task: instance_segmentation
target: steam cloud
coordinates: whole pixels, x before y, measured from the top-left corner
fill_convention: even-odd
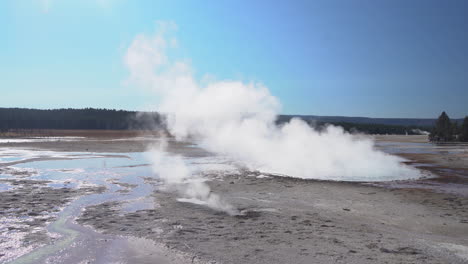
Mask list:
[[[420,171],[401,164],[402,159],[384,153],[375,149],[373,141],[368,138],[355,136],[347,133],[340,127],[330,125],[321,131],[317,131],[301,120],[295,119],[279,127],[275,123],[276,118],[281,109],[278,99],[270,94],[269,90],[260,83],[246,83],[239,81],[196,81],[189,62],[182,60],[171,60],[168,55],[168,50],[176,47],[177,40],[169,37],[170,31],[176,27],[173,23],[159,23],[159,28],[154,35],[139,34],[133,41],[128,49],[124,59],[129,71],[129,82],[150,90],[161,100],[158,109],[163,112],[168,113],[167,124],[169,131],[178,139],[197,138],[203,147],[210,151],[228,156],[243,163],[249,168],[268,172],[309,179],[356,181],[374,181],[397,180],[420,177]],[[153,154],[156,172],[168,181],[188,179],[190,172],[180,157],[174,157],[172,162],[161,160],[161,151]],[[182,191],[187,195],[190,191]]]
[[[157,172],[159,176],[166,183],[166,188],[174,190],[184,197],[178,199],[179,201],[193,203],[207,206],[215,210],[223,211],[231,215],[236,215],[240,213],[237,209],[222,200],[219,195],[211,192],[210,187],[204,182],[202,178],[196,176],[197,174],[191,167],[187,166],[182,157],[177,155],[173,157],[166,152],[166,147],[167,141],[163,141],[160,145],[153,146],[152,150],[148,153],[149,157],[152,161],[153,171]]]

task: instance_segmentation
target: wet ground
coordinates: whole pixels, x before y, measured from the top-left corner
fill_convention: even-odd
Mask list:
[[[151,195],[159,183],[157,177],[151,172],[145,152],[116,153],[86,152],[59,151],[39,148],[34,144],[69,144],[79,146],[117,142],[131,148],[134,142],[138,143],[157,140],[145,138],[136,138],[86,139],[74,137],[56,137],[49,138],[7,139],[0,142],[0,253],[0,263],[82,263],[107,263],[111,262],[126,263],[177,263],[183,261],[183,254],[168,254],[165,247],[157,246],[154,241],[128,236],[124,238],[110,235],[103,235],[90,228],[77,224],[76,219],[86,207],[107,202],[118,202],[120,211],[127,213],[144,210],[154,210],[157,204]],[[190,144],[181,145],[187,150],[181,149],[178,142],[170,146],[169,151],[186,153],[187,160],[195,162],[195,166],[210,165],[210,159],[205,158],[206,152],[196,149]],[[219,159],[214,159],[215,165],[219,163]]]
[[[416,181],[399,181],[393,182],[373,183],[374,186],[381,186],[391,188],[407,188],[426,189],[436,192],[451,193],[463,196],[468,196],[468,143],[445,143],[437,144],[423,141],[424,137],[420,136],[410,136],[411,139],[405,140],[405,136],[386,137],[381,137],[376,143],[376,147],[388,153],[401,156],[407,159],[406,164],[413,166],[430,173],[427,178]]]
[[[466,263],[468,259],[468,187],[465,163],[467,152],[467,145],[432,145],[412,136],[411,140],[390,138],[378,139],[377,148],[408,158],[408,164],[425,169],[432,177],[420,180],[379,183],[347,183],[304,180],[279,177],[265,173],[246,171],[222,157],[216,157],[189,143],[171,142],[168,152],[183,155],[185,162],[202,171],[212,190],[241,211],[243,215],[233,216],[191,203],[179,202],[178,195],[163,189],[157,176],[152,173],[144,149],[159,140],[149,137],[127,138],[71,138],[55,137],[42,141],[38,138],[0,142],[0,263],[269,263]]]
[[[104,154],[69,153],[65,154],[49,152],[45,154],[39,151],[36,155],[45,160],[35,161],[30,152],[26,157],[22,152],[9,151],[16,154],[14,162],[23,161],[12,166],[3,167],[0,179],[4,189],[0,196],[2,200],[2,228],[1,233],[2,241],[10,241],[0,244],[4,252],[8,252],[0,260],[11,260],[23,254],[22,258],[17,259],[12,263],[37,263],[43,260],[48,261],[57,251],[72,245],[85,238],[82,234],[87,234],[91,241],[98,241],[102,239],[97,235],[93,238],[93,232],[82,228],[75,224],[74,220],[85,206],[111,200],[126,200],[128,210],[148,209],[154,206],[152,201],[148,202],[144,198],[152,192],[152,187],[145,184],[142,177],[149,175],[147,167],[128,167],[113,168],[119,166],[142,164],[142,153],[130,153],[117,156]],[[93,243],[83,243],[78,243],[94,249]],[[13,157],[6,161],[11,164]],[[62,263],[68,262],[63,259]]]

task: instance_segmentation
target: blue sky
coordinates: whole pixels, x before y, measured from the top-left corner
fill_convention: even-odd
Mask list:
[[[460,0],[437,1],[425,0],[402,1],[398,0],[310,1],[199,1],[61,0],[6,0],[0,2],[0,107],[29,107],[33,108],[86,107],[113,108],[134,110],[147,109],[151,102],[146,93],[123,83],[129,75],[122,60],[128,46],[137,34],[154,32],[157,20],[171,21],[177,24],[178,56],[189,59],[198,77],[209,73],[219,79],[236,79],[262,82],[282,101],[283,113],[383,117],[437,117],[444,109],[452,118],[468,115],[468,1]]]

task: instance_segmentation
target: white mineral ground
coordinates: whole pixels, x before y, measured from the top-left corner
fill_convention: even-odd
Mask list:
[[[148,145],[159,140],[143,135],[131,138],[112,136],[89,137],[78,134],[85,137],[59,141],[21,140],[0,143],[1,153],[31,151],[25,159],[14,159],[14,155],[3,155],[0,166],[0,262],[25,263],[303,263],[468,263],[468,154],[466,146],[437,146],[425,143],[424,136],[380,136],[376,138],[378,148],[408,159],[408,164],[419,167],[436,178],[379,183],[322,181],[280,177],[263,172],[245,170],[203,173],[204,183],[226,203],[233,206],[240,213],[233,216],[196,203],[169,188],[162,188],[160,181],[150,174],[139,175],[140,181],[128,183],[111,174],[98,185],[82,185],[70,183],[71,188],[56,188],[49,182],[37,179],[45,168],[27,170],[29,162],[54,159],[61,160],[83,158],[111,159],[145,151]],[[188,143],[170,141],[167,150],[171,155],[181,155],[185,160],[205,162],[211,154]],[[121,170],[130,170],[150,167],[145,162],[133,163]],[[145,206],[128,210],[127,204],[143,201]],[[105,172],[109,165],[104,164],[101,171]],[[68,174],[79,175],[79,169]],[[77,157],[76,153],[89,155]]]

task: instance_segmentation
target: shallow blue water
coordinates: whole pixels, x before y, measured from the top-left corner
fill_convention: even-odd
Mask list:
[[[142,177],[152,177],[153,175],[149,167],[145,166],[127,167],[147,163],[143,153],[123,153],[123,157],[84,158],[65,160],[50,160],[30,162],[16,165],[15,167],[22,168],[31,168],[39,172],[35,175],[29,177],[29,179],[40,180],[53,180],[50,186],[57,187],[74,187],[79,183],[104,185],[112,189],[118,188],[110,185],[109,179],[118,179],[119,182],[134,184],[139,184]]]

